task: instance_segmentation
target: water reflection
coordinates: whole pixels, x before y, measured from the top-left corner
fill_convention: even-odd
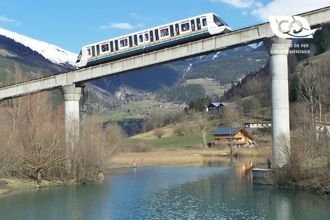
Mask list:
[[[250,176],[244,171],[249,161],[230,161],[225,160],[214,162],[207,161],[206,163],[214,167],[159,167],[119,169],[106,178],[105,183],[83,186],[74,186],[49,189],[43,189],[33,192],[28,192],[0,198],[0,219],[94,219],[100,220],[107,219],[327,219],[330,215],[330,203],[313,194],[295,190],[287,190],[251,184]],[[234,165],[233,169],[228,164]],[[218,167],[220,162],[222,166]]]

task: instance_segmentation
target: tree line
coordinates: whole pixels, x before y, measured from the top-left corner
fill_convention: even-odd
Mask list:
[[[21,178],[30,178],[35,180],[39,185],[43,179],[52,180],[74,180],[78,182],[86,183],[90,181],[95,181],[100,173],[104,170],[106,162],[120,144],[122,140],[122,134],[117,125],[111,125],[104,129],[100,127],[96,119],[92,118],[85,121],[80,129],[80,139],[73,149],[67,148],[65,144],[64,121],[64,109],[61,105],[57,110],[52,107],[50,96],[48,92],[41,93],[2,102],[0,106],[0,178],[8,177]]]

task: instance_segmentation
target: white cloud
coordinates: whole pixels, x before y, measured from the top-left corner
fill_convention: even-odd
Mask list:
[[[114,29],[127,30],[131,30],[135,28],[136,27],[127,22],[119,22],[117,23],[112,23],[105,25],[100,26],[99,28],[102,29]]]
[[[136,20],[140,21],[144,23],[150,22],[152,19],[153,18],[142,16],[134,12],[133,12],[128,15]]]
[[[9,23],[13,24],[18,25],[21,23],[13,19],[9,18],[5,16],[0,16],[0,23]]]
[[[330,0],[290,0],[289,2],[286,0],[272,0],[272,1],[265,5],[261,5],[252,11],[251,13],[265,21],[268,20],[268,16],[287,15],[292,15],[297,14],[308,11],[320,8],[325,7],[330,5]]]
[[[248,15],[248,11],[244,11],[240,14],[242,14],[242,16],[247,16]]]
[[[330,6],[330,0],[289,0],[291,1],[285,0],[271,0],[268,2],[263,4],[261,0],[211,0],[211,2],[220,2],[225,3],[237,8],[244,9],[242,13],[243,17],[247,15],[246,11],[249,10],[251,14],[261,19],[261,20],[268,21],[268,16],[287,15],[293,15],[313,10],[320,8]]]
[[[248,8],[252,7],[255,3],[255,0],[211,0],[211,2],[222,2],[233,6],[237,8]]]

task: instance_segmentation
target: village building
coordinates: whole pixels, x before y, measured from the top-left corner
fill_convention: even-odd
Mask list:
[[[253,147],[255,143],[255,139],[246,129],[242,128],[219,128],[217,129],[212,131],[211,133],[213,136],[213,142],[215,146],[223,146],[242,147]]]
[[[237,108],[237,105],[233,103],[216,102],[213,102],[211,103],[206,106],[205,107],[205,112],[212,113],[220,112],[221,109],[226,108]]]
[[[330,124],[322,121],[316,121],[315,123],[315,127],[318,133],[324,133],[329,136],[330,136]]]
[[[258,129],[267,128],[271,128],[271,122],[269,121],[260,121],[258,122],[246,122],[245,124],[245,128]]]

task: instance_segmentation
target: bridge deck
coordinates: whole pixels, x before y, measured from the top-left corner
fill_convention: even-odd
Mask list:
[[[35,93],[39,91],[53,89],[58,87],[80,83],[95,79],[144,67],[172,61],[180,59],[187,58],[203,54],[235,47],[261,41],[274,35],[270,27],[269,23],[264,23],[233,31],[229,33],[214,36],[204,39],[176,46],[123,59],[77,70],[48,77],[33,80],[13,85],[0,88],[0,100],[2,100],[25,95],[31,93]],[[311,26],[313,27],[330,22],[330,7],[327,7],[304,13],[299,15],[308,20]]]

